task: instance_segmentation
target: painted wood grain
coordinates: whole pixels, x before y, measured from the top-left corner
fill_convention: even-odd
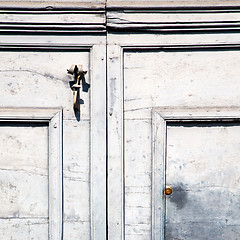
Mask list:
[[[216,7],[235,7],[240,5],[238,1],[229,0],[219,1],[218,0],[212,1],[209,0],[205,1],[181,0],[170,1],[168,0],[160,1],[162,0],[154,1],[150,1],[146,2],[142,0],[133,0],[129,1],[123,0],[114,0],[109,1],[97,0],[82,0],[60,1],[48,1],[50,0],[41,1],[35,0],[27,1],[16,0],[6,1],[3,0],[0,2],[2,7],[9,7],[9,6],[17,8],[26,7],[36,9],[40,8],[45,9],[57,9],[61,8],[66,9],[72,8],[79,9],[99,9],[104,10],[105,5],[107,4],[108,8],[113,9],[151,9],[174,8],[179,7],[183,8],[210,7],[214,6]]]
[[[28,218],[30,219],[0,219],[0,235],[2,239],[10,240],[14,239],[18,240],[25,239],[32,239],[36,240],[47,239],[48,237],[48,219],[34,219]]]
[[[78,118],[89,119],[89,93],[85,92],[81,92],[81,97],[82,101],[81,108],[81,112],[75,114],[72,107],[73,101],[73,93],[68,82],[72,80],[72,75],[67,74],[67,70],[72,64],[81,63],[85,69],[89,68],[89,52],[70,52],[72,53],[64,52],[29,52],[3,52],[1,53],[5,60],[1,62],[0,66],[1,80],[1,87],[4,91],[1,95],[1,100],[2,106],[13,107],[64,107],[64,118],[70,118],[74,119]],[[89,73],[86,77],[86,82],[89,82]]]
[[[183,51],[177,52],[146,52],[126,53],[125,56],[125,96],[125,118],[151,118],[151,108],[162,106],[187,106],[191,107],[212,106],[216,106],[239,105],[238,92],[240,87],[239,82],[239,74],[236,60],[240,57],[239,51]],[[138,78],[135,77],[136,71],[138,72]]]
[[[11,99],[10,95],[15,97],[11,104],[8,100],[2,102],[3,112],[0,111],[4,119],[48,121],[52,116],[51,110],[55,108],[63,108],[64,125],[63,130],[63,161],[64,177],[63,186],[64,200],[64,219],[63,226],[56,222],[62,217],[58,214],[51,219],[52,227],[61,228],[49,237],[53,239],[61,239],[62,230],[64,227],[64,239],[77,239],[80,235],[82,239],[106,239],[106,145],[105,141],[106,137],[105,92],[104,84],[105,80],[105,39],[101,36],[76,37],[68,36],[26,36],[16,38],[1,36],[2,45],[7,44],[9,52],[5,51],[6,59],[2,66],[4,70],[2,78],[5,82],[2,87],[13,87],[12,91],[6,89],[3,94],[3,99]],[[72,91],[68,82],[73,78],[65,71],[74,63],[82,64],[87,73],[86,80],[90,85],[89,92],[81,92],[81,106],[79,112],[74,113],[72,106]],[[38,109],[44,106],[46,107],[45,113],[40,111],[37,117],[30,109]],[[18,110],[24,107],[26,111],[25,115]],[[52,184],[59,172],[55,172],[57,175],[52,175]],[[95,115],[94,121],[89,119]],[[16,48],[20,51],[10,51]],[[53,205],[50,209],[56,210]],[[55,130],[55,122],[52,126]],[[61,215],[63,211],[58,211]],[[61,139],[61,133],[58,138]]]
[[[129,202],[138,204],[137,196],[131,198],[126,183],[131,181],[134,185],[135,176],[139,185],[145,186],[145,181],[136,177],[138,169],[129,166],[127,155],[129,150],[128,145],[132,147],[133,159],[138,157],[139,138],[144,136],[142,128],[138,128],[134,133],[129,124],[152,119],[152,109],[167,107],[174,107],[173,112],[180,108],[189,108],[191,112],[181,115],[185,119],[190,118],[193,111],[205,107],[203,118],[222,118],[215,111],[219,107],[230,109],[224,118],[230,120],[238,117],[230,112],[239,106],[239,101],[234,102],[238,95],[238,73],[234,69],[238,68],[235,59],[239,57],[238,48],[221,48],[221,44],[230,43],[236,35],[225,35],[224,39],[219,35],[209,34],[207,39],[200,35],[166,35],[162,36],[155,34],[148,35],[126,34],[115,34],[108,35],[109,49],[109,67],[117,71],[109,71],[109,89],[113,89],[109,95],[109,129],[117,129],[110,137],[109,151],[110,163],[109,185],[111,190],[109,201],[114,194],[122,202],[110,201],[115,207],[122,208],[113,216],[109,216],[109,232],[114,239],[134,239],[137,233],[145,239],[164,239],[162,227],[164,226],[164,209],[162,191],[164,184],[164,164],[160,164],[159,159],[165,158],[164,132],[164,121],[157,119],[157,125],[152,124],[153,132],[158,134],[159,138],[152,136],[153,148],[149,147],[148,151],[153,154],[150,162],[144,167],[146,172],[153,167],[152,174],[153,178],[152,187],[149,192],[153,199],[152,212],[148,223],[152,228],[152,234],[148,235],[148,228],[141,228],[140,224],[128,224],[129,216],[136,222],[145,214],[138,216],[137,211],[134,211],[134,205],[127,209]],[[124,59],[123,63],[114,52],[119,46],[122,50]],[[114,224],[120,226],[119,222],[124,223],[122,229],[113,228]],[[217,48],[208,49],[207,44],[216,44]],[[207,112],[206,107],[213,109],[214,113]],[[124,145],[121,152],[120,147],[124,138]],[[118,143],[118,148],[112,148],[114,143]],[[119,188],[112,189],[116,182]],[[128,182],[128,178],[132,173],[133,177]],[[140,198],[145,202],[143,193]],[[177,47],[172,50],[167,46]],[[148,129],[150,137],[152,129]],[[124,111],[124,124],[122,117]],[[120,182],[122,183],[123,189],[121,189]],[[123,127],[124,133],[120,132]],[[137,132],[142,133],[140,137]],[[234,100],[231,95],[235,95]],[[125,140],[128,135],[128,141]]]
[[[108,108],[108,155],[109,159],[108,164],[108,225],[108,235],[109,239],[120,240],[124,239],[125,234],[124,221],[125,221],[124,212],[124,155],[123,151],[124,147],[123,142],[124,142],[123,133],[124,132],[123,125],[124,125],[123,118],[123,82],[121,81],[122,75],[122,51],[120,46],[112,44],[113,45],[109,45],[107,53],[108,71],[108,97],[109,101]]]
[[[79,24],[85,24],[92,23],[93,25],[96,24],[104,23],[104,16],[103,14],[91,13],[92,12],[86,13],[78,11],[73,12],[69,11],[37,11],[28,11],[24,10],[20,11],[2,10],[0,12],[0,19],[2,24],[7,23],[11,23],[12,21],[12,24],[21,23],[30,24],[28,23],[34,24],[49,23],[57,25],[58,24],[64,24],[71,25],[71,24],[76,26]]]
[[[107,239],[107,205],[107,161],[106,163],[107,155],[107,130],[106,126],[107,122],[106,117],[106,102],[107,96],[106,87],[106,41],[104,37],[101,43],[94,45],[91,50],[90,65],[92,70],[91,81],[92,84],[90,97],[91,101],[91,105],[90,114],[91,118],[90,131],[90,143],[91,147],[90,152],[90,183],[90,203],[91,225],[91,239]]]
[[[63,180],[64,190],[64,239],[73,239],[78,237],[81,235],[81,239],[90,239],[90,193],[89,188],[90,184],[89,167],[90,135],[89,129],[90,121],[83,121],[77,122],[73,120],[65,120],[63,128],[64,128],[63,139],[64,148],[63,149],[63,160],[64,158],[63,168],[64,182]]]
[[[96,236],[100,236],[105,239],[106,232],[104,229],[106,225],[106,212],[105,208],[106,204],[106,175],[105,158],[106,150],[104,142],[105,140],[105,101],[102,97],[105,89],[96,88],[94,96],[91,95],[91,90],[81,93],[82,104],[79,112],[74,113],[72,106],[72,92],[69,82],[73,77],[66,73],[68,68],[75,63],[83,64],[88,73],[86,77],[86,82],[90,83],[90,78],[97,82],[96,86],[102,86],[102,81],[105,81],[103,64],[104,66],[105,58],[104,49],[96,50],[91,51],[91,37],[89,37],[87,48],[84,40],[83,48],[75,47],[68,52],[55,49],[35,51],[31,47],[17,52],[10,51],[6,54],[6,60],[2,66],[3,73],[2,78],[4,82],[2,87],[12,87],[12,91],[6,88],[2,95],[3,99],[11,99],[10,95],[15,97],[11,104],[8,100],[2,102],[3,111],[1,112],[3,119],[12,119],[24,121],[49,121],[52,117],[52,132],[58,131],[58,135],[49,139],[53,142],[55,138],[60,140],[62,135],[57,121],[60,121],[62,117],[54,119],[51,112],[56,106],[64,108],[63,116],[64,120],[63,134],[64,142],[63,146],[64,192],[64,227],[66,225],[64,233],[64,238],[69,239],[76,239],[76,236],[83,236],[82,239],[90,239],[96,238],[90,234],[95,231]],[[62,229],[61,217],[62,209],[58,209],[62,206],[60,192],[50,191],[51,195],[57,202],[54,204],[50,202],[49,210],[51,214],[50,225],[50,239],[61,239]],[[62,163],[58,160],[55,164],[51,165],[50,189],[57,184],[55,180],[60,177],[61,178],[58,164]],[[93,131],[101,128],[94,140],[94,144],[91,143],[90,132],[90,124]],[[31,113],[31,109],[38,109],[46,105],[46,112],[42,111],[36,116],[34,112]],[[61,145],[59,149],[54,145],[50,150],[50,154],[55,153],[61,154]],[[90,121],[90,108],[93,114],[97,114],[98,118],[94,121]],[[16,108],[25,108],[25,115]],[[91,67],[91,72],[89,68],[95,61],[99,63]],[[102,148],[97,147],[101,138]],[[90,217],[91,207],[94,207],[94,211]],[[90,191],[95,192],[97,190],[97,194],[90,195]],[[90,179],[90,171],[94,175]],[[101,169],[97,164],[102,163]],[[102,206],[97,209],[95,205]],[[93,198],[97,198],[95,203]],[[93,227],[89,228],[92,223]],[[98,101],[99,97],[102,101]],[[58,159],[55,155],[54,159]]]
[[[88,12],[88,13],[81,11],[62,11],[58,9],[58,11],[51,11],[49,8],[49,11],[43,10],[17,9],[19,10],[1,10],[0,13],[0,32],[7,34],[13,33],[30,34],[28,33],[37,34],[41,34],[45,33],[58,34],[66,33],[71,34],[88,33],[102,33],[106,31],[105,20],[104,13],[98,11],[92,12],[94,13]]]
[[[173,186],[173,194],[166,197],[166,239],[178,238],[181,239],[200,239],[205,238],[224,239],[229,238],[234,239],[238,239],[240,235],[240,229],[238,215],[238,210],[239,192],[238,188],[239,182],[239,169],[238,165],[239,149],[239,133],[240,129],[238,123],[208,123],[186,123],[178,125],[169,125],[167,129],[167,149],[166,172],[166,184]]]
[[[143,239],[151,239],[151,167],[151,121],[145,120],[134,120],[136,121],[125,120],[125,143],[124,141],[125,149],[124,159],[125,163],[125,239],[132,239],[136,238]]]
[[[29,238],[40,239],[38,234],[48,235],[48,220],[49,216],[48,211],[48,141],[48,127],[44,124],[26,124],[16,123],[10,124],[5,122],[0,124],[0,145],[1,149],[0,162],[0,191],[1,199],[0,203],[1,211],[0,217],[1,221],[1,228],[0,235],[2,239],[14,239]],[[10,230],[6,228],[11,227]]]
[[[236,30],[240,28],[239,21],[239,11],[229,11],[227,12],[219,10],[220,11],[213,11],[209,9],[196,10],[191,8],[187,11],[182,9],[178,9],[174,10],[164,9],[156,11],[152,10],[150,15],[147,11],[141,10],[133,10],[128,12],[122,10],[116,11],[111,11],[107,12],[107,25],[108,29],[115,31],[127,32],[134,32],[139,31],[143,32],[168,33],[182,33],[202,31],[210,33],[212,31],[225,31]]]

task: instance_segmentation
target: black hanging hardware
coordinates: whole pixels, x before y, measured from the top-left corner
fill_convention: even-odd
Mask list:
[[[76,65],[74,64],[66,71],[70,74],[74,76],[73,80],[69,81],[72,82],[73,82],[72,88],[73,90],[73,106],[74,110],[79,110],[79,106],[80,90],[82,88],[83,84],[83,81],[85,84],[85,79],[84,75],[88,72],[87,71],[83,71],[82,66],[83,65]]]

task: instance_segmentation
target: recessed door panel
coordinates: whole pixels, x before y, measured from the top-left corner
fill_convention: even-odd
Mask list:
[[[33,239],[35,240],[48,239],[49,217],[49,172],[48,149],[48,125],[44,123],[14,123],[0,122],[0,194],[1,198],[0,205],[0,239]]]
[[[239,206],[240,194],[239,184],[240,178],[239,156],[240,154],[240,123],[232,122],[219,123],[215,122],[188,122],[186,123],[172,123],[167,126],[166,172],[166,186],[172,187],[172,194],[165,195],[166,207],[165,238],[167,240],[177,239],[192,240],[208,239],[223,240],[227,239],[236,240],[240,238],[240,229],[239,218],[240,210]]]

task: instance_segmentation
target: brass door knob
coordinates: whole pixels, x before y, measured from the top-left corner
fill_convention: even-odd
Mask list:
[[[166,186],[164,193],[167,195],[171,195],[173,190],[170,186]]]

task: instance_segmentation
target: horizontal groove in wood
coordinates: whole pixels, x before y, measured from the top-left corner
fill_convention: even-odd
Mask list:
[[[157,9],[161,10],[167,9],[171,10],[172,9],[208,9],[236,9],[240,7],[240,1],[238,0],[233,1],[229,0],[217,1],[212,1],[208,0],[202,1],[179,1],[177,0],[173,1],[169,1],[165,0],[167,1],[107,1],[107,5],[106,8],[110,10],[120,10],[127,9],[140,10],[140,9],[144,10],[150,9],[148,10],[153,10]]]
[[[25,10],[25,9],[42,10],[47,10],[45,11],[52,10],[87,10],[91,11],[100,10],[104,10],[105,8],[105,1],[100,2],[89,2],[73,1],[75,2],[67,1],[0,1],[0,9],[16,10],[20,9]]]
[[[66,9],[62,11],[59,10],[55,11],[31,10],[31,9],[7,10],[0,9],[0,33],[16,33],[20,32],[24,34],[25,33],[52,33],[58,33],[69,34],[67,33],[76,34],[85,32],[90,33],[105,32],[106,26],[105,22],[106,18],[105,16],[105,12],[101,11],[97,11],[93,12],[89,11],[82,12],[77,10],[71,10],[67,11]]]
[[[180,31],[178,32],[187,31],[239,31],[240,23],[240,16],[239,12],[232,12],[226,13],[212,12],[208,10],[203,10],[200,12],[179,12],[174,10],[170,11],[163,13],[157,12],[147,13],[143,13],[119,11],[109,11],[107,14],[107,29],[115,31],[134,31],[157,32],[173,32]]]
[[[155,1],[113,1],[89,1],[49,1],[16,1],[12,0],[8,1],[0,1],[0,9],[11,10],[26,10],[24,9],[33,10],[38,10],[53,11],[62,10],[95,11],[95,10],[99,11],[107,9],[110,10],[161,10],[167,9],[171,10],[176,9],[180,10],[197,9],[195,10],[201,9],[224,10],[224,9],[231,10],[238,9],[240,6],[240,0],[231,0],[213,1],[209,0],[199,1],[197,0],[193,1],[182,1],[178,0],[172,1],[168,0],[162,1],[161,0]]]
[[[171,16],[170,21],[166,21],[166,17],[162,19],[162,12],[156,19],[156,11],[154,17],[151,16],[151,12],[142,16],[140,14],[138,19],[133,16],[133,15],[123,11],[110,11],[106,8],[105,15],[102,11],[93,15],[91,12],[82,14],[78,12],[70,11],[57,11],[56,15],[54,16],[43,11],[40,12],[45,15],[40,18],[36,17],[39,11],[32,11],[29,12],[21,10],[13,12],[9,11],[0,11],[0,34],[15,34],[19,33],[24,34],[47,34],[51,33],[56,34],[80,34],[84,33],[88,34],[102,33],[106,33],[107,30],[112,31],[124,31],[163,32],[170,32],[215,31],[240,31],[240,8],[233,12],[230,11],[228,17],[224,15],[213,12],[209,9],[201,10],[195,17],[194,13],[187,15],[185,11],[183,15],[176,10],[166,11],[165,14]],[[65,19],[62,14],[71,14],[73,18]],[[208,20],[208,16],[210,13],[211,19]],[[175,21],[173,14],[177,15]],[[11,16],[10,20],[5,16]],[[50,11],[49,13],[55,12],[54,11]],[[207,17],[203,15],[208,14]]]

